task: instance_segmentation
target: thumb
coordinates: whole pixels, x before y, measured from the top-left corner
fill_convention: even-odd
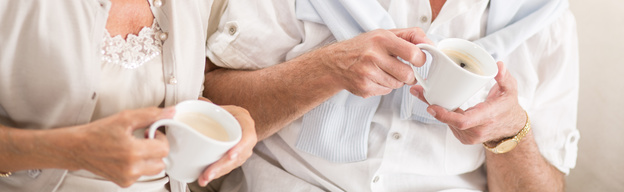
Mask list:
[[[451,126],[461,128],[459,129],[466,127],[466,121],[468,120],[465,115],[465,111],[459,108],[458,108],[454,111],[450,111],[440,106],[436,105],[431,105],[427,108],[427,112],[433,116],[438,120]]]
[[[415,85],[410,88],[410,93],[418,98],[422,101],[428,104],[430,104],[426,100],[424,96],[424,90],[422,86],[420,85]]]
[[[499,61],[500,62],[497,62],[498,71],[499,71],[497,75],[496,74],[495,79],[500,89],[498,90],[502,93],[503,93],[516,90],[516,83],[515,79],[509,72],[503,62]]]

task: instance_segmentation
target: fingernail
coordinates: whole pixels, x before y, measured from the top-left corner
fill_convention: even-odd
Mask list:
[[[435,117],[436,113],[432,108],[427,108],[427,112],[431,115]]]
[[[205,187],[208,183],[208,180],[204,180],[199,183],[199,184],[201,187]]]
[[[230,159],[232,160],[237,158],[238,154],[239,153],[233,153],[230,155]]]
[[[416,96],[417,95],[421,94],[420,93],[420,92],[414,89],[411,89],[411,93]]]
[[[208,182],[213,180],[216,175],[216,174],[217,173],[213,172],[211,173],[210,173],[207,181],[205,181],[207,185]]]

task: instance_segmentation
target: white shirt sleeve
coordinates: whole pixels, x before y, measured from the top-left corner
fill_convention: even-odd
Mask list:
[[[577,154],[577,146],[580,135],[576,125],[577,119],[577,109],[579,86],[579,69],[578,46],[575,19],[572,14],[568,11],[550,26],[532,37],[512,53],[506,62],[513,76],[518,80],[519,98],[520,104],[527,110],[531,120],[534,136],[541,153],[550,163],[564,173],[568,174],[570,169],[575,167]]]
[[[218,29],[207,41],[207,55],[217,66],[235,69],[260,69],[284,62],[313,49],[331,42],[333,38],[327,28],[323,25],[311,22],[305,22],[297,19],[295,13],[295,0],[268,0],[251,2],[241,1],[230,1],[227,9],[223,14]],[[304,34],[316,34],[308,36]]]

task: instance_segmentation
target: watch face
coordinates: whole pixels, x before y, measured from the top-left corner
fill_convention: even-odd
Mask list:
[[[498,153],[505,153],[515,148],[518,143],[517,141],[513,139],[509,139],[504,141],[497,146],[496,149]]]

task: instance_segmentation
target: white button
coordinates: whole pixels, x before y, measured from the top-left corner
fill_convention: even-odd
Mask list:
[[[375,183],[377,183],[379,180],[379,176],[376,176],[374,177],[372,182]]]
[[[169,79],[168,84],[173,85],[177,84],[177,78],[176,80],[175,76],[171,76]]]
[[[396,140],[400,139],[401,138],[401,134],[396,132],[392,134],[392,138]]]
[[[162,0],[154,0],[153,3],[154,6],[157,7],[161,7],[163,3]]]
[[[158,36],[158,37],[161,41],[165,41],[168,37],[168,33],[166,32],[161,32]]]
[[[426,16],[421,16],[420,18],[421,22],[427,22],[428,21],[428,17]]]
[[[230,35],[234,35],[237,31],[237,27],[235,26],[231,26],[228,31]]]

